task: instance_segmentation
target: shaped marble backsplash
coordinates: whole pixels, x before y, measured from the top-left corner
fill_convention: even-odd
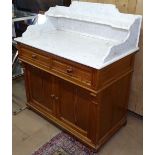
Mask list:
[[[46,20],[44,24],[40,25],[36,24],[28,27],[28,28],[21,38],[17,38],[16,40],[37,48],[50,52],[55,51],[54,55],[55,54],[89,66],[99,69],[117,60],[138,50],[139,35],[140,31],[141,23],[141,15],[124,14],[119,12],[115,5],[110,4],[106,4],[83,2],[79,2],[75,1],[68,7],[61,6],[51,7],[45,14]],[[59,42],[60,38],[56,41],[54,45],[50,44],[48,48],[41,47],[43,39],[39,39],[39,37],[48,35],[49,40],[48,38],[47,42],[51,41],[49,34],[54,40],[54,36],[57,32],[60,37],[64,37],[64,44],[66,41],[65,39],[71,40],[75,39],[74,44],[72,42],[68,43],[68,49],[63,43],[61,48],[56,46],[60,46]],[[81,44],[81,51],[74,50],[76,57],[73,56],[73,50],[76,44]],[[90,38],[94,38],[94,42],[103,42],[103,44],[92,44],[90,47],[88,43]],[[82,52],[87,53],[88,60],[86,57],[82,57]],[[67,36],[64,32],[60,33],[62,31],[73,34]],[[38,39],[37,43],[33,41],[32,39]],[[93,59],[93,53],[97,54]],[[79,41],[80,39],[80,35],[83,42]],[[95,52],[91,49],[96,49]],[[94,63],[92,66],[92,59]],[[45,43],[46,36],[44,40]],[[71,36],[71,38],[68,37]]]

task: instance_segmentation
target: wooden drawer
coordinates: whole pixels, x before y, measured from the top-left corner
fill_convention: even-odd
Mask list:
[[[67,76],[75,80],[77,80],[87,85],[91,86],[92,84],[92,70],[86,69],[87,68],[78,67],[74,65],[69,63],[70,62],[65,62],[61,60],[54,58],[52,61],[52,70],[53,70],[58,73],[62,75],[63,74],[65,76]]]
[[[20,51],[19,53],[19,57],[23,60],[27,61],[25,62],[30,62],[32,64],[39,65],[37,66],[42,66],[48,68],[50,68],[50,57],[48,55],[38,52],[38,49],[37,51],[34,49],[32,49],[28,47],[26,48],[27,47],[22,48],[22,46],[19,51]]]

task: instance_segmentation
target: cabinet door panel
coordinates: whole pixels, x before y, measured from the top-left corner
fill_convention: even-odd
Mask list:
[[[59,102],[60,108],[59,114],[62,121],[63,121],[74,128],[75,128],[83,134],[86,135],[88,131],[89,119],[89,112],[90,100],[88,94],[84,91],[80,89],[78,89],[76,85],[75,87],[74,85],[67,82],[65,82],[61,81],[60,86],[60,104]]]
[[[60,94],[60,110],[61,118],[66,120],[74,124],[75,124],[75,107],[74,109],[75,105],[74,107],[75,97],[76,97],[75,94],[75,88],[70,84],[62,81],[60,84],[60,88],[61,86],[60,91],[61,91]]]
[[[34,67],[29,67],[29,82],[30,96],[31,104],[33,104],[42,108],[51,114],[54,114],[55,108],[51,97],[52,91],[53,81],[52,76],[47,73],[40,70]]]
[[[54,92],[53,91],[53,78],[49,76],[52,76],[46,73],[43,73],[43,89],[42,87],[43,95],[43,102],[44,108],[52,114],[56,113],[55,112],[55,107],[54,102],[51,96]]]
[[[30,94],[31,98],[34,102],[42,103],[43,101],[42,88],[43,84],[43,80],[41,76],[41,71],[36,69],[32,67],[30,67],[29,70],[30,70],[29,75],[30,80],[29,81]]]
[[[78,90],[77,93],[77,99],[75,107],[76,106],[75,110],[76,108],[76,115],[75,113],[76,122],[77,126],[84,130],[84,131],[88,131],[89,119],[89,112],[90,100],[89,95],[85,92],[81,90]]]

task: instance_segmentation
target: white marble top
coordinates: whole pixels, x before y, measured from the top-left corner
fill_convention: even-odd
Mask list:
[[[116,44],[116,42],[99,39],[86,36],[75,33],[68,32],[55,30],[50,33],[43,33],[36,37],[34,35],[33,37],[28,39],[24,38],[19,39],[21,40],[16,39],[16,40],[28,45],[32,45],[31,46],[48,52],[74,61],[95,68],[99,69],[103,66],[103,62],[102,60],[105,56],[107,52],[112,46]]]
[[[21,37],[14,39],[17,41],[25,44],[48,52],[65,58],[91,67],[96,69],[100,69],[130,54],[138,50],[138,45],[139,37],[141,22],[141,17],[134,15],[128,15],[120,13],[118,11],[114,5],[99,4],[76,2],[69,7],[59,7],[51,8],[45,13],[46,21],[41,25],[37,24],[35,25],[29,26],[25,33]],[[104,16],[100,14],[104,12]],[[98,14],[95,13],[96,10]]]

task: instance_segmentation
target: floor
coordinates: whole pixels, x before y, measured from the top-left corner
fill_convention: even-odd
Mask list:
[[[51,123],[50,123],[40,116],[32,111],[27,109],[26,109],[15,115],[13,115],[13,123],[12,121],[13,127],[13,155],[30,155],[41,146],[48,141],[54,136],[60,132],[62,131],[56,127]],[[119,132],[112,137],[100,150],[97,155],[142,155],[143,153],[143,123],[142,119],[140,119],[129,113],[128,116],[128,122],[126,126],[119,130]],[[23,87],[23,81],[19,81],[19,86]],[[14,93],[18,94],[19,92],[18,91],[14,92]],[[21,91],[20,93],[20,98],[21,96]],[[13,83],[13,87],[14,89],[14,85]]]
[[[13,109],[12,107],[13,114],[17,114],[18,113],[22,110],[26,108],[26,96],[24,82],[23,77],[19,77],[15,79],[14,79],[12,83],[13,84],[12,91],[12,99],[13,107],[12,105]]]

